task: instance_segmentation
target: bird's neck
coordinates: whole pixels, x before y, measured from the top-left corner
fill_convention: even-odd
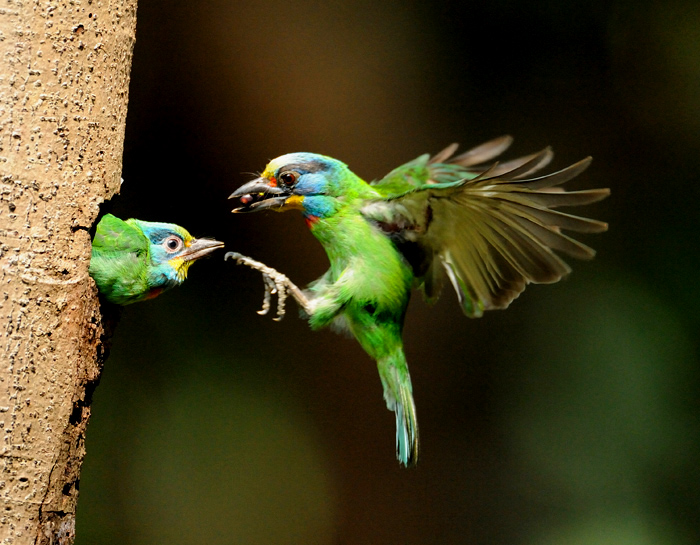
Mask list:
[[[167,262],[150,266],[148,272],[148,284],[151,290],[157,290],[156,295],[162,292],[178,285],[184,281],[186,277],[186,266],[182,273],[178,272],[184,268],[175,268],[172,263]]]
[[[332,269],[339,272],[346,268],[352,259],[365,255],[375,255],[382,252],[384,246],[390,246],[389,240],[378,232],[360,213],[358,207],[345,205],[347,206],[339,206],[335,213],[324,217],[314,216],[305,213],[304,217],[313,234],[323,246],[329,259]]]
[[[343,180],[343,191],[341,196],[317,195],[306,197],[303,202],[303,214],[307,225],[324,247],[333,268],[344,268],[353,256],[362,255],[367,248],[363,246],[376,244],[376,234],[373,228],[359,212],[363,202],[379,196],[374,188],[353,174],[348,173],[352,178]]]

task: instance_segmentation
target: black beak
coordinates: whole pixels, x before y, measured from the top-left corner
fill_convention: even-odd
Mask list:
[[[270,185],[269,181],[263,178],[258,178],[245,184],[232,193],[229,198],[239,198],[243,206],[233,209],[234,213],[254,212],[266,209],[281,208],[292,193],[287,189]]]

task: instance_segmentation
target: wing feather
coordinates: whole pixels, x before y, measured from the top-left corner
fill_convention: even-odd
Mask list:
[[[98,223],[93,241],[93,248],[98,251],[119,253],[126,252],[139,253],[148,251],[149,242],[146,236],[138,229],[130,224],[129,220],[125,221],[118,218],[110,214],[106,214]]]
[[[577,176],[589,166],[591,159],[587,158],[556,172],[536,177],[528,177],[550,163],[553,154],[550,149],[499,164],[479,165],[497,156],[511,144],[511,137],[501,137],[454,157],[457,145],[451,145],[430,159],[425,155],[395,170],[388,177],[374,183],[380,188],[385,186],[387,198],[363,208],[363,213],[380,227],[391,224],[391,236],[401,250],[401,243],[408,241],[422,249],[421,269],[416,271],[417,280],[429,300],[437,297],[444,275],[451,281],[465,314],[475,317],[490,309],[505,308],[531,283],[554,283],[571,271],[570,266],[555,252],[561,252],[577,259],[590,259],[596,254],[594,250],[562,232],[598,233],[607,230],[607,223],[553,209],[564,206],[579,206],[596,202],[608,196],[609,189],[570,191],[557,187]],[[405,180],[403,185],[395,183],[399,179]]]
[[[491,160],[503,153],[513,142],[512,136],[504,135],[473,148],[449,160],[449,163],[465,167],[471,167]],[[458,144],[452,144],[431,159],[429,163],[443,163],[454,154],[458,147]]]
[[[528,175],[542,168],[551,161],[553,153],[549,147],[533,155],[525,161],[499,174],[499,169],[495,168],[491,170],[488,177],[498,177],[498,180],[502,182],[514,180]]]
[[[501,175],[519,167],[537,157],[540,156],[540,162],[535,165],[534,164],[532,169],[521,174],[521,176],[526,176],[535,172],[547,166],[551,161],[554,155],[548,147],[544,154],[540,152],[498,163],[491,171],[492,175]],[[470,170],[477,171],[477,167],[472,167]]]
[[[393,170],[383,178],[370,183],[375,189],[388,198],[392,198],[427,184],[455,183],[468,179],[489,176],[498,176],[510,172],[514,176],[531,174],[547,165],[551,160],[553,152],[548,148],[538,153],[511,160],[505,163],[488,163],[505,151],[512,144],[513,138],[507,135],[494,139],[453,157],[458,147],[457,143],[450,145],[432,157],[425,154]]]
[[[522,186],[532,190],[555,187],[562,184],[576,177],[588,168],[593,158],[589,157],[554,173],[526,180],[520,182]],[[505,177],[500,181],[512,181],[515,177]]]

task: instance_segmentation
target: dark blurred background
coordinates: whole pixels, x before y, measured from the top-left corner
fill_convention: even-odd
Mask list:
[[[700,543],[700,437],[698,391],[698,201],[700,186],[700,10],[694,0],[558,1],[493,0],[489,2],[349,0],[334,2],[255,0],[141,0],[126,133],[122,194],[113,200],[115,215],[180,223],[197,236],[211,236],[286,273],[302,285],[326,271],[326,256],[297,213],[233,216],[228,195],[275,156],[298,150],[334,155],[369,180],[425,152],[435,153],[454,140],[467,147],[506,133],[517,138],[506,158],[554,146],[554,170],[592,154],[593,166],[569,186],[577,188],[612,187],[612,197],[587,209],[586,214],[610,222],[610,232],[582,238],[600,252],[594,261],[574,263],[574,274],[555,286],[532,286],[505,312],[494,312],[477,321],[464,318],[450,289],[433,308],[413,297],[404,334],[422,434],[422,457],[416,470],[401,469],[394,457],[394,416],[386,410],[375,365],[354,341],[327,331],[312,333],[293,307],[281,324],[257,315],[263,292],[260,275],[223,259],[223,252],[194,266],[187,284],[153,301],[126,307],[94,401],[79,501],[77,544],[269,544],[680,545]]]

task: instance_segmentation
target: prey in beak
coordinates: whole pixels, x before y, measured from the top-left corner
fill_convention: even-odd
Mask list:
[[[278,187],[274,182],[263,177],[260,177],[245,184],[232,193],[228,199],[236,198],[240,199],[241,206],[231,211],[234,213],[240,213],[255,212],[267,209],[273,209],[279,211],[287,204],[287,200],[293,195],[289,188],[282,187]]]

